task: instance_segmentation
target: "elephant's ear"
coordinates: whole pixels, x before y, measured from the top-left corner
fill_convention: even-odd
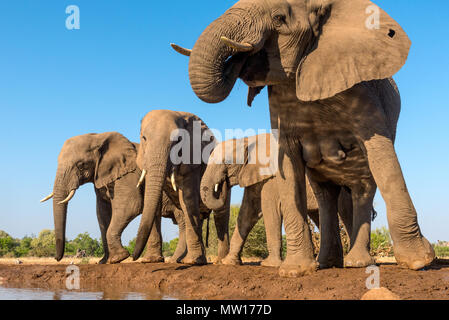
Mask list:
[[[197,153],[195,155],[194,163],[202,162],[207,162],[208,159],[215,146],[217,145],[213,131],[209,129],[202,119],[195,115],[190,113],[186,113],[185,122],[186,120],[185,128],[192,136],[193,144],[197,143],[197,141],[201,141],[201,154]],[[198,152],[194,147],[191,153]],[[201,136],[196,136],[199,134]]]
[[[136,170],[136,161],[137,151],[135,145],[122,135],[116,132],[111,132],[109,133],[100,134],[100,139],[97,151],[98,154],[96,166],[94,183],[96,188],[101,188],[114,181],[135,170]]]
[[[392,19],[389,15],[369,0],[308,0],[309,21],[314,32],[318,39],[317,44],[298,66],[296,78],[296,91],[298,99],[304,101],[312,101],[329,98],[352,87],[356,84],[365,81],[388,78],[394,75],[404,64],[407,58],[411,43],[407,35],[397,22]]]
[[[239,186],[243,188],[253,185],[268,179],[274,176],[276,172],[271,168],[272,160],[270,146],[271,141],[269,133],[266,135],[261,135],[249,137],[242,140],[245,150],[245,154],[244,163],[239,173]],[[236,148],[240,148],[238,142]]]

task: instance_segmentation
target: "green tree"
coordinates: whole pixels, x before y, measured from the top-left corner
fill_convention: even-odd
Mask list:
[[[163,247],[163,250],[164,256],[172,256],[174,253],[178,244],[179,240],[179,238],[174,238],[167,243],[167,242],[164,242],[164,246],[166,244],[166,248]]]
[[[45,229],[40,232],[37,238],[32,239],[30,243],[31,248],[30,255],[38,257],[48,257],[56,255],[55,242],[55,234],[53,230],[47,230]]]
[[[260,219],[254,227],[248,236],[243,249],[242,254],[243,257],[256,257],[265,258],[268,256],[268,252],[266,244],[266,236],[264,224],[263,219]],[[211,215],[209,230],[209,246],[206,250],[206,254],[209,255],[216,256],[218,252],[218,240],[215,226],[213,217]],[[231,206],[230,214],[229,231],[231,238],[234,231],[238,216],[240,208],[240,206]],[[203,226],[203,239],[206,239],[206,235],[207,223],[205,222]]]
[[[79,234],[76,238],[69,242],[70,243],[68,247],[70,251],[74,249],[75,254],[77,250],[85,250],[87,256],[91,256],[100,257],[104,255],[104,251],[101,243],[99,240],[91,238],[88,232],[86,232]]]
[[[17,241],[4,231],[0,231],[0,256],[15,256],[14,251],[15,247],[19,246],[18,245]]]
[[[134,239],[130,240],[127,246],[124,246],[124,248],[128,250],[128,252],[132,255],[134,251],[136,243],[136,238],[132,238]]]
[[[18,240],[18,245],[15,249],[15,256],[18,257],[28,256],[29,255],[31,250],[32,250],[31,243],[33,239],[32,237],[26,236],[19,241]]]
[[[391,237],[389,231],[386,227],[382,227],[375,230],[371,232],[371,254],[375,256],[393,256],[393,247]]]

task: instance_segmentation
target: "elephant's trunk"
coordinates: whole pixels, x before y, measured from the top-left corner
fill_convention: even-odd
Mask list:
[[[56,255],[55,257],[58,262],[63,258],[65,247],[65,241],[66,223],[67,209],[68,203],[60,204],[58,203],[65,198],[59,198],[59,199],[55,197],[53,201],[54,224],[55,228],[56,251]]]
[[[196,95],[202,100],[209,103],[217,103],[223,101],[230,93],[241,71],[246,60],[247,54],[241,53],[236,49],[231,47],[223,42],[222,36],[238,42],[253,44],[259,44],[262,40],[260,24],[252,23],[242,23],[254,20],[250,13],[240,9],[232,8],[221,17],[208,26],[197,41],[190,56],[189,65],[189,77],[192,88]],[[251,25],[245,30],[245,25]]]
[[[59,261],[63,258],[65,248],[65,244],[66,222],[68,202],[64,203],[60,203],[67,198],[71,191],[73,191],[77,189],[80,183],[76,181],[68,182],[68,176],[65,172],[64,174],[62,169],[58,169],[58,172],[56,177],[54,186],[53,209],[54,220],[56,247],[56,260]]]
[[[156,160],[146,159],[148,165],[144,165],[144,169],[146,170],[145,182],[144,205],[142,216],[136,241],[136,245],[133,254],[133,259],[137,261],[144,249],[148,239],[154,223],[157,211],[160,210],[160,206],[162,195],[162,190],[167,172],[167,166],[169,151],[161,156],[158,156]]]
[[[220,183],[216,184],[210,181],[207,181],[211,179],[203,178],[201,184],[201,197],[203,202],[209,209],[214,210],[218,210],[224,207],[226,203],[228,192],[228,187],[229,189],[228,183],[226,179]]]

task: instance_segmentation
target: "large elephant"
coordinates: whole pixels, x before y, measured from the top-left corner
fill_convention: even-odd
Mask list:
[[[131,142],[117,131],[97,134],[86,134],[70,138],[64,143],[58,158],[58,166],[54,186],[53,193],[40,201],[43,202],[53,198],[53,207],[56,243],[56,260],[61,260],[64,254],[67,208],[69,202],[73,197],[78,187],[86,183],[93,183],[95,188],[97,208],[97,216],[100,228],[104,252],[104,256],[99,263],[117,263],[127,258],[130,254],[121,244],[121,234],[128,224],[143,211],[143,187],[136,188],[141,172],[136,165],[136,159],[139,145]],[[162,216],[169,218],[179,225],[180,240],[172,260],[177,260],[185,254],[184,218],[181,211],[177,209],[173,202],[164,194],[162,201]],[[163,262],[160,223],[160,215],[151,232],[143,262]]]
[[[148,113],[142,120],[140,137],[141,143],[137,158],[137,164],[143,171],[139,183],[145,183],[144,206],[133,256],[135,261],[143,251],[156,217],[160,209],[159,204],[163,190],[183,210],[186,232],[187,254],[181,262],[188,264],[207,264],[204,246],[202,239],[202,216],[199,212],[208,212],[209,209],[202,204],[200,196],[200,181],[206,167],[206,163],[214,144],[213,135],[204,122],[198,117],[190,113],[165,110],[155,110]],[[228,223],[229,219],[229,202],[224,207],[214,212],[214,220],[216,225],[219,244],[218,260],[225,257],[229,249]]]
[[[333,237],[336,232],[337,190],[340,185],[349,188],[354,196],[354,230],[358,230],[351,242],[350,260],[362,265],[370,259],[365,255],[369,241],[369,207],[377,185],[386,203],[389,227],[394,245],[395,256],[398,263],[415,271],[431,264],[435,255],[430,244],[421,233],[416,212],[409,194],[393,144],[400,107],[400,95],[391,77],[405,64],[410,46],[410,40],[400,26],[381,9],[368,0],[241,0],[206,28],[192,50],[177,50],[190,56],[189,75],[192,88],[198,97],[209,103],[218,103],[226,98],[239,77],[249,86],[248,103],[252,101],[264,86],[268,86],[271,122],[272,128],[280,131],[279,165],[281,174],[280,187],[283,191],[281,197],[296,197],[300,215],[294,214],[295,210],[289,210],[285,213],[287,241],[287,257],[280,269],[280,275],[296,276],[315,270],[310,235],[306,223],[305,174],[307,170],[314,181],[313,187],[325,220],[320,221],[322,237]],[[319,261],[330,261],[338,248],[330,247],[320,253]]]

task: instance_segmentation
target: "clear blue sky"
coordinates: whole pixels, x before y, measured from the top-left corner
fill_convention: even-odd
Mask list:
[[[186,47],[192,47],[202,30],[236,1],[228,0],[170,1],[167,8],[167,2],[146,1],[64,0],[15,0],[0,2],[0,103],[2,122],[0,129],[2,180],[0,184],[0,228],[17,237],[34,234],[45,228],[53,229],[52,207],[50,202],[41,205],[38,201],[52,190],[59,151],[65,140],[73,136],[93,132],[118,131],[134,141],[138,141],[140,120],[149,110],[162,108],[187,111],[197,114],[212,128],[269,128],[268,111],[266,92],[257,97],[252,109],[246,107],[246,86],[239,81],[228,100],[218,105],[209,105],[202,102],[193,94],[188,81],[187,59],[171,50],[169,43],[174,42]],[[413,43],[407,64],[395,77],[401,91],[403,106],[399,123],[396,147],[408,186],[418,212],[422,231],[432,242],[441,239],[449,240],[449,142],[449,39],[449,32],[447,26],[449,3],[444,0],[419,1],[401,0],[377,0],[376,2],[403,26]],[[80,188],[69,206],[67,237],[72,238],[85,231],[96,237],[100,237],[95,211],[95,199],[92,184]],[[69,31],[65,28],[66,6],[75,4],[80,7],[81,29]],[[379,215],[373,227],[387,225],[382,197],[376,196],[376,205]],[[124,232],[124,244],[136,235],[139,218]],[[177,229],[166,221],[163,226],[166,241],[177,236]],[[238,189],[233,196],[233,203],[240,201],[242,192]]]

